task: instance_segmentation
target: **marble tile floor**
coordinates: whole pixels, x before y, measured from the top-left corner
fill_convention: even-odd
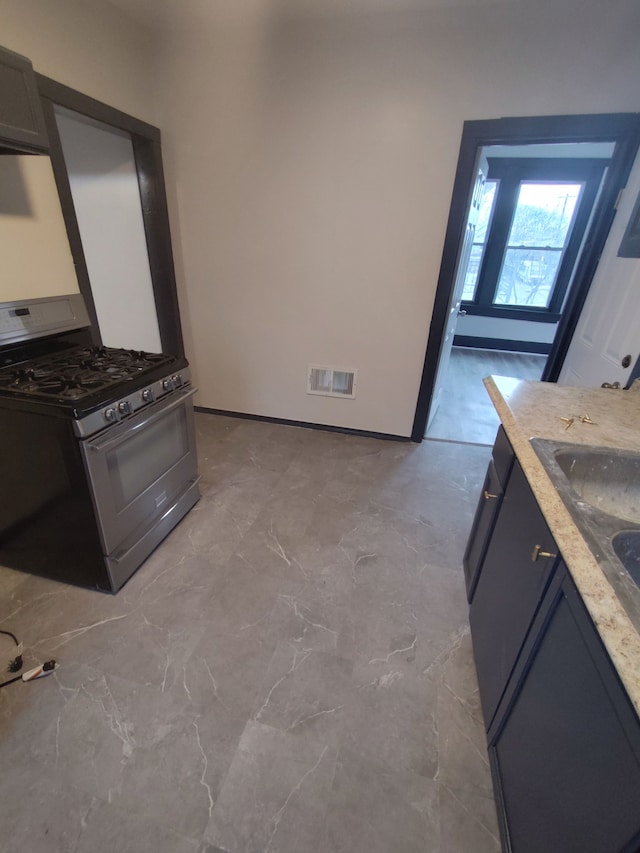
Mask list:
[[[0,569],[0,627],[16,632],[25,645],[25,667],[54,656],[60,664],[54,676],[28,684],[19,682],[0,690],[0,850],[4,853],[409,853],[499,853],[498,834],[471,650],[461,560],[490,451],[487,447],[428,441],[419,446],[200,414],[196,415],[203,499],[115,597]],[[0,662],[11,658],[11,645],[1,645]]]

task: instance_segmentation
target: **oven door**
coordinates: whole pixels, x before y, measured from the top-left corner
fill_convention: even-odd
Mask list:
[[[141,532],[149,530],[197,478],[197,466],[192,398],[196,389],[184,388],[174,392],[148,407],[134,417],[113,427],[94,440],[90,439],[80,442],[105,555],[112,554]]]

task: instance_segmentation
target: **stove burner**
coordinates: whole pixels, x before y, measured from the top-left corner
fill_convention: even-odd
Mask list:
[[[41,381],[36,384],[37,389],[41,392],[47,394],[58,394],[65,390],[66,385],[64,379],[52,376],[52,377]]]
[[[171,356],[141,351],[93,346],[86,346],[36,358],[32,361],[0,369],[0,392],[63,401],[75,401],[110,390],[110,397],[115,398],[126,391],[126,383],[142,376],[160,365],[170,365],[174,360]]]
[[[159,364],[166,360],[166,356],[162,354],[148,353],[141,351],[122,349],[115,350],[104,347],[88,347],[83,351],[81,366],[93,369],[104,367],[115,370],[117,366],[141,370],[147,369],[150,365]]]

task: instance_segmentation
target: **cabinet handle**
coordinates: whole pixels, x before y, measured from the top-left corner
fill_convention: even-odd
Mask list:
[[[495,494],[490,493],[486,490],[484,490],[484,496],[485,500],[493,499],[497,499],[499,496]]]
[[[535,562],[540,558],[553,558],[557,557],[557,554],[542,550],[542,546],[537,544],[536,544],[533,549],[531,561]]]

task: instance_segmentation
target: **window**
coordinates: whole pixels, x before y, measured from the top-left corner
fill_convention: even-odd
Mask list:
[[[577,202],[584,186],[579,183],[570,184],[521,182],[513,219],[503,258],[503,262],[494,297],[494,304],[501,305],[533,306],[548,308],[551,295],[557,279],[561,260],[577,210]]]
[[[466,272],[462,295],[462,301],[470,301],[474,299],[481,264],[485,249],[489,226],[496,196],[498,181],[486,180],[483,189],[483,196],[481,202],[469,260]]]
[[[555,322],[559,317],[583,236],[607,161],[598,159],[489,158],[489,169],[464,285],[462,298],[468,313],[515,317]]]

